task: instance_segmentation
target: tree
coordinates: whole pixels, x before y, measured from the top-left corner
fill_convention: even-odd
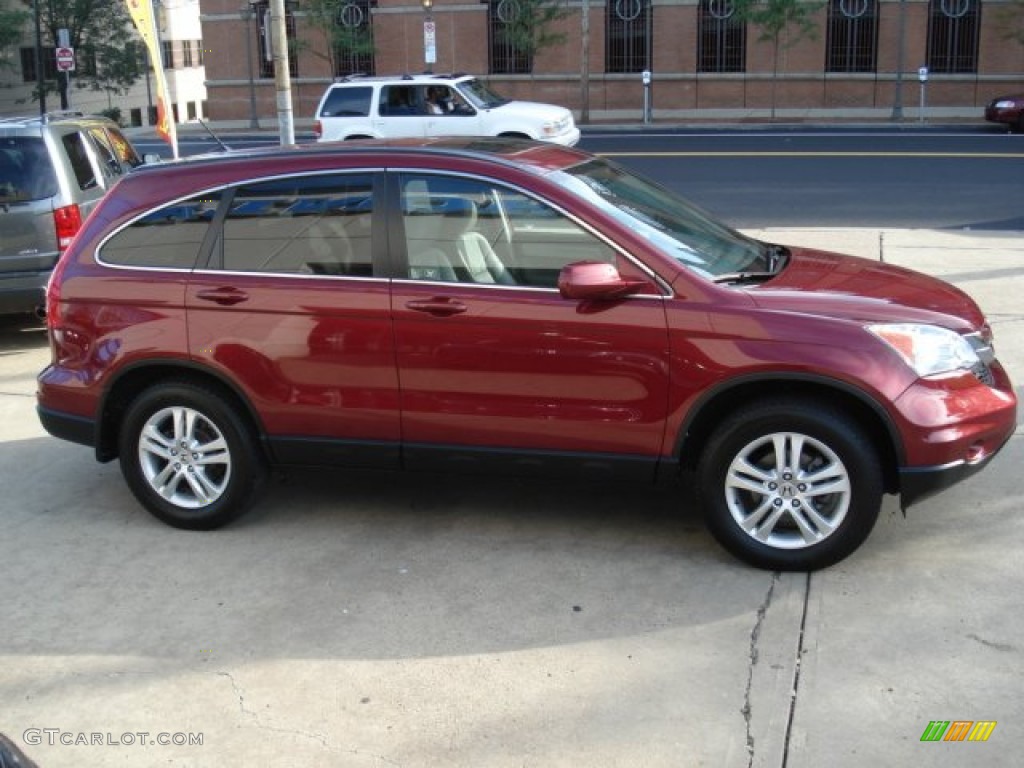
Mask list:
[[[25,26],[29,18],[29,14],[16,8],[10,8],[11,0],[4,0],[0,5],[0,68],[13,68],[15,64],[11,53],[21,41]]]
[[[375,48],[372,36],[372,28],[369,22],[369,4],[356,2],[352,0],[303,0],[302,7],[306,12],[309,22],[323,34],[327,49],[326,54],[311,47],[313,55],[329,61],[333,75],[361,73],[372,73]]]
[[[771,119],[775,120],[776,108],[776,84],[778,77],[780,51],[791,48],[804,39],[814,39],[818,31],[813,18],[825,4],[819,0],[737,0],[736,7],[737,18],[752,25],[760,31],[758,42],[771,42],[773,54],[773,72],[771,96]]]
[[[143,75],[145,65],[138,55],[130,56],[127,51],[131,46],[126,44],[137,37],[125,4],[119,0],[38,0],[43,30],[44,45],[56,45],[59,29],[68,29],[71,47],[83,52],[94,51],[96,55],[96,66],[84,66],[76,70],[74,78],[77,87],[98,90],[126,90]],[[62,108],[67,108],[67,79],[59,76],[56,81],[46,81],[44,85],[47,92],[56,92],[60,94]]]
[[[1024,0],[1011,0],[1008,4],[1002,7],[998,12],[1001,24],[1004,30],[1003,34],[1005,38],[1015,41],[1024,46]]]
[[[507,20],[504,29],[506,40],[516,52],[525,58],[528,71],[532,72],[534,60],[536,53],[546,48],[563,44],[567,39],[567,34],[563,32],[555,32],[551,30],[552,25],[568,16],[569,10],[558,0],[516,0],[508,5],[514,9]]]

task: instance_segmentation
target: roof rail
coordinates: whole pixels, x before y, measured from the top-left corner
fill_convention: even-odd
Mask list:
[[[41,121],[45,124],[57,120],[66,118],[85,117],[85,113],[75,110],[57,110],[53,111],[49,111],[41,116]]]

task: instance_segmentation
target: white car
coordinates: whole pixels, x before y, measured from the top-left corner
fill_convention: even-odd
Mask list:
[[[497,95],[478,79],[469,75],[422,74],[393,77],[374,77],[352,76],[327,88],[318,106],[314,123],[314,132],[319,142],[354,139],[446,136],[504,136],[534,139],[572,146],[579,142],[580,132],[570,111],[563,107],[533,102],[507,100]]]

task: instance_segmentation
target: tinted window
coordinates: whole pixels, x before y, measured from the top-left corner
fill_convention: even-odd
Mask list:
[[[372,87],[343,87],[330,90],[322,109],[320,115],[326,117],[365,116],[369,115],[372,95]]]
[[[417,89],[412,86],[398,85],[400,86],[386,86],[381,89],[379,111],[381,115],[414,115],[421,114],[421,110],[417,105]]]
[[[108,128],[107,132],[114,151],[124,170],[130,167],[136,167],[142,164],[142,160],[131,143],[128,140],[120,131],[113,128]]]
[[[58,190],[55,174],[43,139],[36,137],[11,137],[0,139],[0,201],[11,202],[34,200],[52,197]]]
[[[95,144],[101,170],[106,181],[112,180],[122,173],[121,166],[110,140],[103,128],[89,128],[89,134]]]
[[[372,176],[364,174],[324,176],[279,180],[241,187],[235,193],[224,226],[222,267],[230,271],[333,275],[370,277],[373,273],[371,251]]]
[[[145,216],[119,232],[102,247],[98,257],[105,263],[121,265],[163,268],[190,269],[194,267],[201,246],[220,201],[220,194],[216,193],[184,201],[167,206]]]
[[[84,190],[96,187],[98,183],[94,170],[86,149],[84,136],[77,132],[62,135],[62,143],[75,175],[79,188]]]

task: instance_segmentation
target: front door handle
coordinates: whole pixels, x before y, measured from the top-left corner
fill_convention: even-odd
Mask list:
[[[414,311],[422,312],[436,316],[444,317],[462,313],[466,311],[468,307],[460,301],[443,297],[435,297],[430,299],[416,300],[411,300],[406,303],[407,308]]]
[[[247,293],[236,288],[230,287],[222,287],[220,288],[199,290],[196,295],[200,300],[211,301],[220,305],[228,306],[247,301],[249,297]]]

